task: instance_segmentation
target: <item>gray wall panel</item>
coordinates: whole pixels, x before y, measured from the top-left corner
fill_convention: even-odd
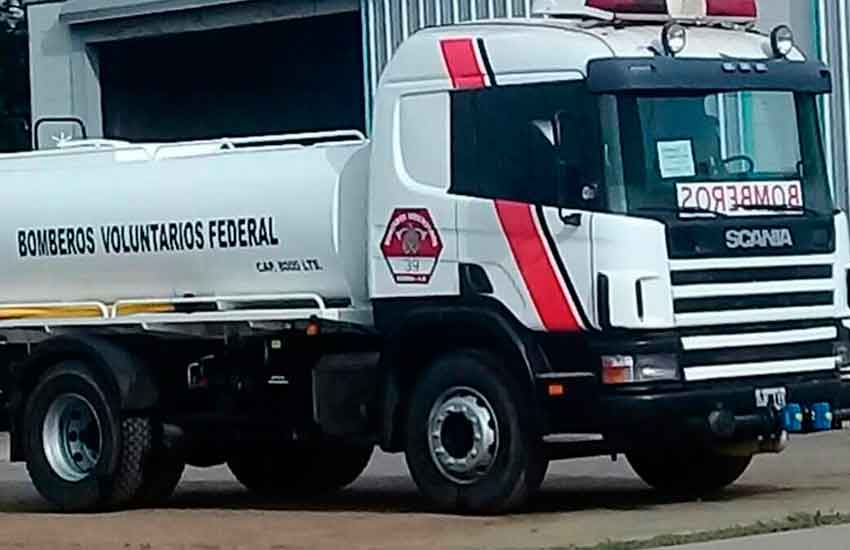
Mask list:
[[[447,25],[458,22],[507,17],[509,13],[516,17],[526,17],[532,0],[361,0],[361,7],[366,15],[367,44],[375,44],[373,51],[369,53],[371,65],[378,73],[372,77],[373,89],[378,76],[394,51],[406,37],[414,33],[420,28],[439,25]]]

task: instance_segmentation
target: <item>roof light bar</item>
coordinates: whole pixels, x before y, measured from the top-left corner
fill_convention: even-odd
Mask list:
[[[582,17],[590,18],[653,21],[667,21],[671,20],[690,21],[716,21],[734,23],[750,23],[756,20],[758,12],[756,0],[534,0],[533,13],[540,15]]]

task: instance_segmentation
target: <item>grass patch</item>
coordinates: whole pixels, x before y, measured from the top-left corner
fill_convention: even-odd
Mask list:
[[[722,529],[679,535],[662,535],[646,540],[610,541],[591,546],[569,546],[554,550],[642,550],[663,547],[726,540],[737,538],[778,533],[812,528],[850,524],[850,514],[836,513],[823,513],[819,511],[813,514],[807,513],[792,514],[784,519],[760,522],[751,525],[730,527]]]

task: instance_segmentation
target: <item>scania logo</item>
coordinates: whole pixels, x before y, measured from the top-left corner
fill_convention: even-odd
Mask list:
[[[725,235],[727,248],[732,249],[775,248],[794,247],[792,232],[786,228],[775,228],[773,229],[735,229],[726,231]]]

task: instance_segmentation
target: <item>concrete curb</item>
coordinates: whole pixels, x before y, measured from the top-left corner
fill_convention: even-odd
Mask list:
[[[847,541],[850,536],[850,526],[835,526],[773,534],[713,542],[673,547],[669,547],[665,550],[795,550],[801,548],[828,548],[832,549],[847,548]]]

